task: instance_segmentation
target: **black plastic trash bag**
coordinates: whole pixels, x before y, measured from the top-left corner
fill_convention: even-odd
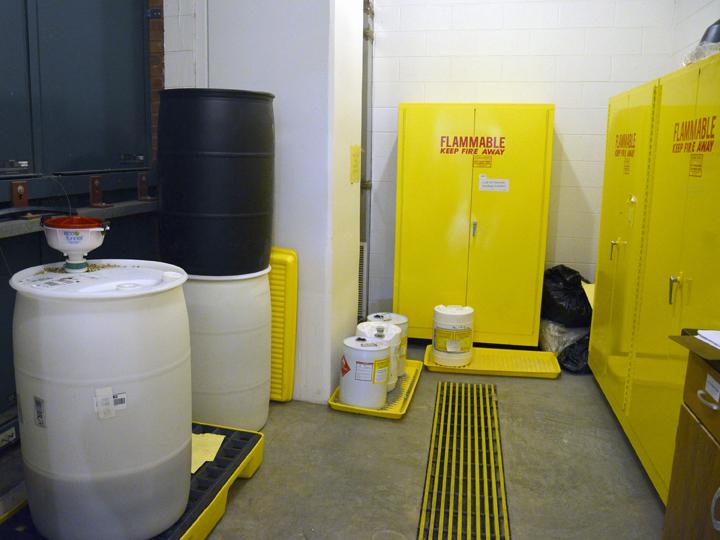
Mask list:
[[[545,270],[542,298],[541,317],[564,325],[568,327],[590,327],[592,309],[582,286],[582,276],[575,270],[563,265],[558,265]]]
[[[587,374],[591,373],[588,363],[589,335],[584,337],[562,350],[558,357],[558,361],[562,369],[575,374]]]

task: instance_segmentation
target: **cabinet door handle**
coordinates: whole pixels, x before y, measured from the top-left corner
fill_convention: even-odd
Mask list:
[[[616,240],[611,240],[610,242],[611,246],[610,253],[610,260],[613,260],[613,253],[615,248],[618,244],[619,242]]]
[[[720,405],[712,402],[706,398],[707,394],[704,389],[698,389],[697,392],[697,396],[700,402],[711,410],[716,411],[720,410]]]
[[[673,304],[673,300],[674,286],[678,283],[680,282],[680,278],[672,274],[669,278],[669,304],[671,305]]]
[[[474,237],[476,236],[477,228],[477,220],[473,220],[472,227],[472,237]]]
[[[716,531],[720,531],[720,519],[716,518],[716,514],[715,509],[716,509],[718,500],[720,500],[720,488],[718,488],[713,497],[710,510],[711,512],[711,518],[713,527]]]

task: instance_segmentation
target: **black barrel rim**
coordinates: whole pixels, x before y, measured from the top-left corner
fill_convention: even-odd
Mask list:
[[[267,100],[271,100],[275,98],[274,94],[267,92],[244,90],[228,89],[206,88],[179,88],[175,89],[167,89],[159,91],[161,96],[174,97],[195,96],[218,97],[238,98],[239,97],[259,99]]]

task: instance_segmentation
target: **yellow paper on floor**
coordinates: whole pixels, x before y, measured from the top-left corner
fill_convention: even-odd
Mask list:
[[[213,461],[225,438],[223,435],[207,433],[201,434],[192,434],[192,449],[191,472],[193,474],[207,461]]]

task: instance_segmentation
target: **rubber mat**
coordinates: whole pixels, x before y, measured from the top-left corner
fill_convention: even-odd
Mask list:
[[[237,478],[250,478],[262,463],[264,443],[264,436],[256,432],[238,430],[205,424],[193,423],[192,428],[193,433],[213,433],[226,435],[214,461],[203,464],[191,477],[189,501],[184,514],[168,529],[152,540],[202,540],[208,536],[225,512],[229,488]],[[44,540],[36,530],[31,519],[29,508],[25,506],[0,524],[0,538],[4,540]]]
[[[432,357],[432,345],[428,345],[425,353],[424,364],[427,369],[433,372],[486,375],[556,379],[561,371],[555,354],[551,352],[527,350],[486,348],[473,347],[473,356],[471,361],[468,365],[461,367],[448,367],[437,364]]]
[[[395,419],[401,419],[407,411],[413,396],[422,371],[422,362],[407,359],[406,362],[405,376],[398,379],[398,385],[393,391],[388,394],[388,402],[386,406],[380,409],[372,409],[345,404],[339,401],[339,385],[335,390],[328,401],[329,406],[336,410],[353,413]]]
[[[269,280],[272,312],[271,335],[271,376],[270,399],[274,401],[291,401],[293,395],[297,314],[298,282],[298,260],[296,252],[291,249],[273,247],[271,251]]]
[[[509,525],[496,398],[494,385],[439,382],[437,390],[434,416],[418,532],[418,539],[448,539],[465,538],[502,540],[510,538]]]

